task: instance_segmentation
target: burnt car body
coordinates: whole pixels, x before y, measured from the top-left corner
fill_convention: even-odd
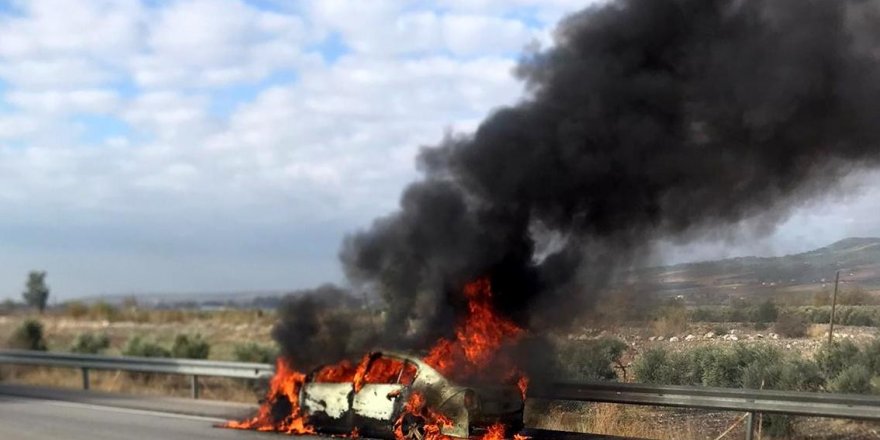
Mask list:
[[[320,368],[309,374],[300,392],[300,402],[303,413],[317,430],[330,433],[347,433],[356,430],[361,434],[389,438],[394,438],[395,423],[401,423],[400,429],[406,438],[419,439],[424,435],[424,420],[405,414],[404,407],[414,392],[423,397],[427,407],[451,422],[441,427],[440,433],[449,437],[465,438],[478,434],[493,424],[502,423],[512,432],[519,431],[523,424],[523,402],[521,393],[516,386],[468,386],[452,383],[433,368],[416,357],[394,352],[372,352],[366,367],[366,379],[358,391],[353,382],[320,381]],[[369,374],[375,368],[383,368],[385,374]]]

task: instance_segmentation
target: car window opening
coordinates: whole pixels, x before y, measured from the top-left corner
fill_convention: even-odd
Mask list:
[[[417,368],[411,363],[392,358],[384,357],[378,357],[372,361],[365,376],[365,384],[394,384],[411,385],[414,379]]]

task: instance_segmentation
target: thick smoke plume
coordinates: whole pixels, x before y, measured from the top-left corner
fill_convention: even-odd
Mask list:
[[[273,329],[272,336],[279,343],[284,357],[295,360],[297,367],[308,370],[319,365],[360,357],[365,351],[376,344],[376,335],[371,322],[364,322],[363,313],[359,313],[364,304],[353,296],[348,290],[329,284],[317,288],[298,291],[286,296],[278,308],[278,322]]]
[[[590,304],[618,269],[630,267],[660,239],[683,239],[769,213],[771,218],[782,218],[793,206],[828,189],[853,168],[875,163],[880,155],[880,29],[878,1],[816,0],[619,0],[588,8],[563,20],[555,33],[555,46],[524,55],[516,71],[527,87],[527,95],[518,104],[494,111],[473,134],[451,135],[438,146],[423,149],[418,160],[424,177],[404,190],[400,210],[346,239],[340,254],[350,279],[375,290],[388,304],[385,335],[399,343],[424,343],[451,330],[461,303],[459,291],[464,282],[486,274],[492,278],[497,309],[529,329],[561,323]]]

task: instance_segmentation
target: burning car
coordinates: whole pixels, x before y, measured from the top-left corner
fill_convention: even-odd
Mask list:
[[[502,348],[517,341],[524,331],[511,321],[495,313],[491,306],[491,285],[487,279],[479,279],[464,286],[464,295],[468,302],[468,312],[460,321],[453,338],[439,338],[424,358],[388,351],[371,351],[355,364],[347,360],[317,368],[306,374],[296,370],[290,357],[280,357],[266,397],[257,414],[248,420],[228,422],[225,427],[302,434],[321,432],[351,434],[352,438],[364,434],[380,437],[433,440],[476,436],[483,440],[499,440],[520,430],[523,425],[523,411],[528,379]],[[514,433],[514,438],[524,438]]]
[[[453,383],[420,359],[405,354],[390,352],[374,352],[367,355],[358,367],[353,377],[337,364],[319,368],[307,375],[300,391],[299,400],[303,414],[318,431],[336,433],[358,432],[373,436],[410,439],[422,439],[439,435],[461,438],[484,434],[492,430],[502,430],[511,434],[522,429],[523,402],[521,391],[515,386],[469,386]]]

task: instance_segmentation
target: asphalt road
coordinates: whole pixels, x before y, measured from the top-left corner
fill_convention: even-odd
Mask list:
[[[252,405],[185,399],[120,395],[0,384],[0,440],[113,440],[122,439],[177,440],[228,439],[245,440],[252,439],[269,440],[289,437],[276,434],[218,428],[217,425],[231,419],[240,419],[254,410]],[[541,431],[526,432],[535,439],[570,439],[574,440],[607,439],[611,437]],[[299,436],[296,440],[327,440],[329,437]]]
[[[136,396],[123,396],[110,394],[5,385],[0,385],[0,440],[109,440],[126,439],[173,440],[232,439],[241,440],[256,439],[289,438],[271,434],[220,428],[214,426],[231,418],[238,418],[251,411],[252,406],[217,402]],[[297,439],[327,439],[308,436]]]
[[[19,440],[111,440],[121,439],[180,440],[223,439],[266,439],[265,435],[254,432],[235,431],[212,427],[220,419],[100,406],[82,403],[33,399],[14,396],[0,396],[0,439]]]

